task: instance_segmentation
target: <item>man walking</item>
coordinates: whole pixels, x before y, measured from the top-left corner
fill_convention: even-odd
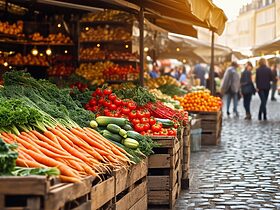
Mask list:
[[[230,113],[229,111],[230,107],[231,99],[233,99],[233,112],[234,112],[236,117],[240,117],[239,116],[237,109],[238,101],[238,96],[240,85],[240,77],[237,71],[238,65],[236,62],[232,62],[230,67],[226,70],[221,86],[222,93],[224,93],[226,97],[226,102],[227,114],[229,117]]]

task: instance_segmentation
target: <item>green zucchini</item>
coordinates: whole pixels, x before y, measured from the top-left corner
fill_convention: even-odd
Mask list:
[[[124,127],[127,123],[127,119],[123,118],[110,117],[104,116],[100,116],[96,118],[96,120],[99,126],[107,126],[109,124],[115,124],[122,127],[123,125]]]
[[[174,122],[171,120],[167,119],[155,118],[157,122],[159,122],[163,124],[161,125],[165,128],[173,127],[174,126]]]
[[[134,139],[138,141],[140,141],[144,140],[144,136],[139,133],[135,131],[127,131],[127,137],[130,138]]]
[[[115,124],[108,124],[107,126],[107,130],[108,130],[113,133],[118,134],[125,138],[127,138],[127,131],[126,131],[119,126]]]
[[[104,130],[102,134],[104,137],[110,140],[112,140],[120,143],[122,140],[123,139],[120,135],[109,132],[111,131],[105,130]]]
[[[139,144],[137,140],[131,138],[128,138],[124,139],[122,143],[124,143],[122,144],[128,148],[133,149],[137,149],[139,146]]]
[[[133,129],[131,125],[127,124],[124,126],[123,125],[123,129],[127,131],[132,131]]]

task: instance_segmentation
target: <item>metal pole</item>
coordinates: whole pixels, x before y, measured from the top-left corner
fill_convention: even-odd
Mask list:
[[[215,95],[215,89],[214,74],[214,31],[212,31],[211,49],[211,58],[210,71],[209,78],[210,84],[210,88],[212,95]]]
[[[140,66],[139,81],[139,85],[143,87],[144,85],[144,8],[142,7],[140,8],[139,17],[139,25],[140,35],[139,39],[140,43],[139,47],[140,55]]]

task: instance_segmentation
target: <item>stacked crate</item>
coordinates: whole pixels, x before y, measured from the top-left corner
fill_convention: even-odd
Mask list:
[[[149,157],[148,172],[148,203],[150,208],[158,207],[162,208],[166,207],[169,208],[173,208],[178,197],[181,189],[181,175],[182,171],[181,160],[181,143],[177,137],[166,137],[162,136],[157,138],[156,137],[152,138],[159,144],[160,144],[160,148],[154,149],[155,153]]]

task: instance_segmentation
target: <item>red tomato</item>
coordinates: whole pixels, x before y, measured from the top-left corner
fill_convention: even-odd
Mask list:
[[[97,103],[96,99],[92,98],[89,102],[90,105],[93,106],[97,105]]]
[[[98,101],[98,105],[101,106],[103,105],[104,101],[103,97],[102,99],[101,97]]]
[[[135,110],[137,107],[136,103],[132,101],[127,103],[129,104],[127,105],[130,110]]]
[[[110,103],[112,102],[108,100],[104,100],[103,104],[104,106],[109,108],[112,103]]]
[[[151,117],[149,120],[149,122],[151,126],[157,123],[156,122],[156,121],[154,117]]]
[[[104,95],[110,95],[112,92],[112,90],[110,89],[106,89],[103,91]]]
[[[170,129],[167,130],[169,136],[175,136],[176,134],[176,132],[174,130]]]
[[[137,111],[137,117],[140,118],[140,119],[145,117],[145,115],[144,111],[138,110]]]
[[[151,128],[153,132],[157,132],[161,131],[162,127],[162,124],[161,123],[157,123],[153,125],[152,126]]]
[[[95,91],[96,94],[100,96],[104,95],[103,94],[103,92],[101,88],[97,88]]]
[[[144,127],[143,125],[144,129],[144,131],[148,131],[150,128],[150,127],[149,123],[144,123]]]
[[[132,118],[132,123],[135,125],[140,123],[140,120],[136,118],[134,118],[133,120]]]
[[[109,106],[109,109],[112,110],[116,110],[117,108],[117,106],[116,105],[111,103]]]
[[[149,119],[145,117],[143,118],[141,118],[141,123],[149,123]]]
[[[124,114],[126,114],[126,115],[130,113],[130,109],[129,108],[124,106],[124,107],[121,108],[121,112]]]
[[[104,113],[107,117],[109,115],[107,114],[111,111],[107,108],[104,109]]]
[[[114,101],[114,105],[115,103],[118,107],[119,106],[122,104],[122,100],[118,98],[117,97]]]
[[[134,110],[132,110],[129,114],[129,118],[131,119],[135,119],[137,116],[137,112]]]
[[[151,115],[149,111],[145,109],[143,112],[144,112],[146,118],[150,118]]]
[[[129,99],[125,99],[123,100],[122,101],[122,105],[127,106],[128,106],[128,103],[132,101]]]
[[[142,133],[140,132],[144,131],[144,125],[142,124],[136,124],[134,128],[137,132]]]
[[[111,93],[113,94],[110,94],[108,98],[110,98],[108,99],[112,101],[112,102],[116,100],[117,97],[115,93]]]

